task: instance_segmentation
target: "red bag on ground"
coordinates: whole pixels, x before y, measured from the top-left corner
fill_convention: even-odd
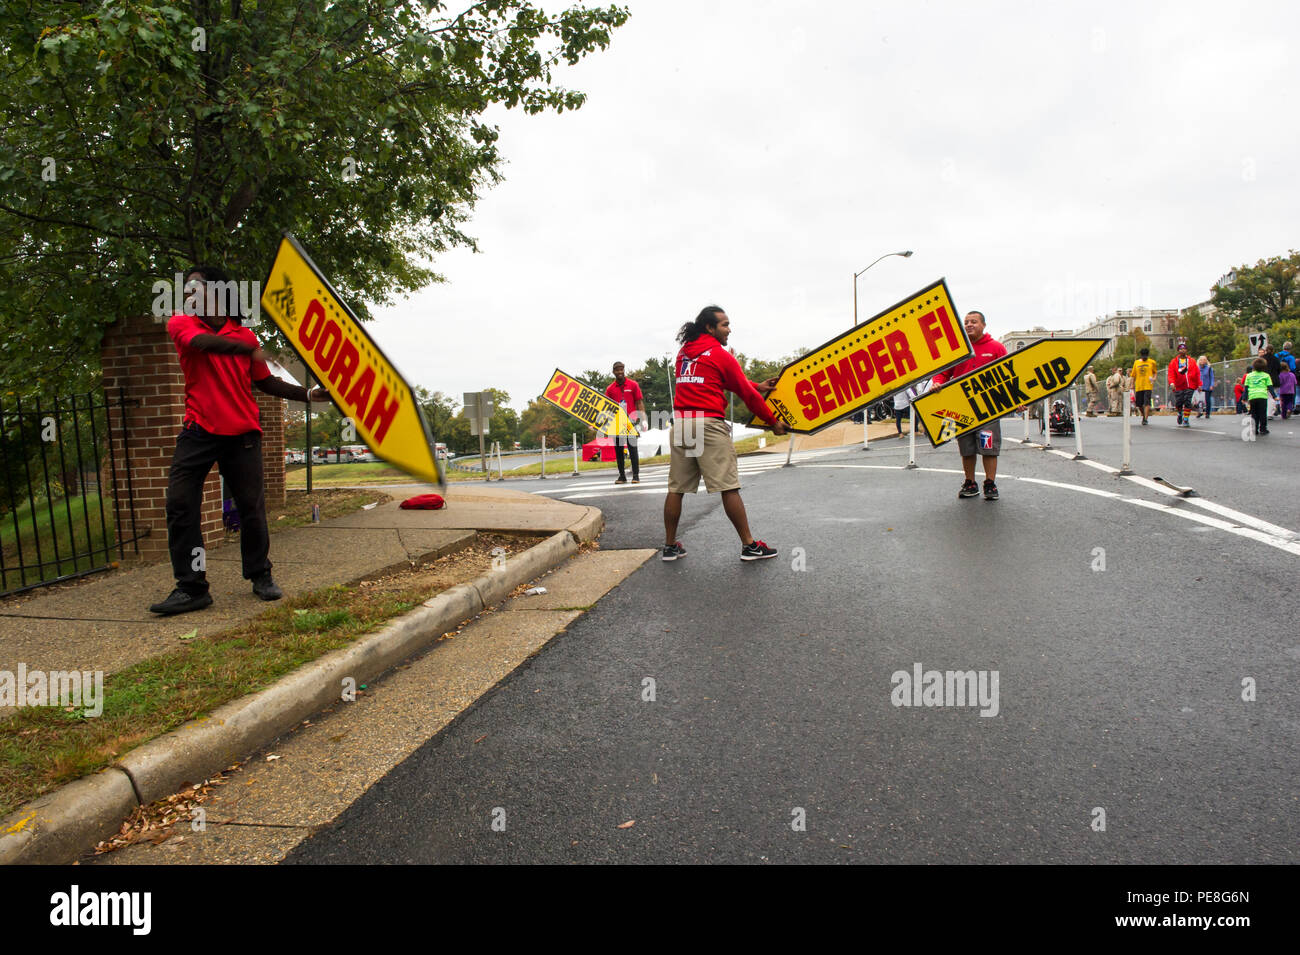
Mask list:
[[[445,505],[445,499],[436,493],[428,493],[414,496],[401,502],[400,509],[442,509]]]

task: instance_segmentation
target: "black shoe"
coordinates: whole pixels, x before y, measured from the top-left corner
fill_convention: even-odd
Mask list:
[[[628,483],[626,477],[621,476],[613,483],[617,485],[620,484],[624,484]]]
[[[958,494],[958,498],[970,498],[979,496],[979,487],[974,480],[965,480]]]
[[[761,540],[756,540],[751,543],[742,547],[741,558],[742,561],[752,561],[772,558],[777,556],[777,550],[769,547]]]
[[[172,615],[204,609],[213,603],[213,599],[208,591],[197,595],[190,594],[177,587],[164,601],[150,605],[149,611],[156,614],[165,615]]]
[[[673,561],[686,555],[686,551],[680,542],[676,542],[671,545],[665,546],[662,550],[662,561]]]
[[[280,600],[283,596],[283,592],[273,580],[269,571],[253,579],[253,593],[262,600],[269,601]]]
[[[994,501],[998,500],[999,495],[997,487],[994,481],[986,479],[983,483],[983,492],[985,500],[990,501]]]

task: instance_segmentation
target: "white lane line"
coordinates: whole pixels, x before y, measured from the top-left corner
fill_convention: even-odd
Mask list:
[[[1208,510],[1241,525],[1249,526],[1269,534],[1286,539],[1294,540],[1300,537],[1297,533],[1288,529],[1205,499],[1197,497],[1184,499],[1185,503]]]
[[[1014,480],[1050,486],[1117,500],[1178,517],[1274,547],[1300,557],[1300,536],[1294,532],[1200,498],[1182,498],[1182,503],[1193,504],[1230,518],[1231,521],[1206,516],[1162,503],[1124,497],[1117,493],[1066,483],[1037,478],[1019,477],[1003,472],[999,474],[999,480]],[[900,466],[817,464],[808,467],[828,469],[856,468],[895,471],[906,470]],[[1134,482],[1170,496],[1178,493],[1139,476]],[[914,470],[952,474],[963,474],[961,470],[938,468],[922,467]]]
[[[1125,502],[1149,509],[1158,511],[1212,527],[1283,550],[1300,557],[1300,542],[1282,539],[1252,528],[1239,526],[1235,524],[1169,506],[1165,504],[1137,499],[1122,498]]]
[[[1101,462],[1088,459],[1080,459],[1078,463],[1095,468],[1109,474],[1114,475],[1119,474],[1119,469],[1112,467]]]
[[[1158,492],[1166,496],[1177,496],[1179,492],[1139,475],[1124,475],[1126,479],[1147,489]]]
[[[1107,498],[1121,498],[1120,494],[1113,492],[1090,488],[1083,486],[1037,478],[1024,477],[1012,479],[1025,482],[1046,485]],[[998,474],[999,479],[1007,475]]]

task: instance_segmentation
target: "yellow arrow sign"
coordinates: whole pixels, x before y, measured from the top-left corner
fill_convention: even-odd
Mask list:
[[[605,394],[556,369],[542,394],[542,398],[601,433],[610,436],[620,435],[628,436],[637,434],[621,405],[615,402]]]
[[[287,233],[281,242],[261,296],[261,306],[344,414],[349,416],[365,443],[380,457],[412,475],[446,486],[429,427],[410,387],[294,238]]]
[[[969,357],[972,351],[943,278],[921,291],[842,334],[783,368],[776,386],[766,399],[776,417],[783,419],[792,433],[810,434],[855,411],[884,398]],[[750,421],[750,427],[762,428],[768,425],[756,417]]]
[[[1086,339],[1041,339],[1014,353],[980,368],[922,396],[912,403],[932,445],[937,446],[965,432],[1067,388],[1109,340],[1090,338]]]

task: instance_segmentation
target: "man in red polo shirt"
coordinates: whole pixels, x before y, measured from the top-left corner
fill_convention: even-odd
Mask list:
[[[620,405],[630,422],[636,427],[637,422],[645,420],[646,413],[641,389],[635,381],[626,377],[624,363],[616,362],[612,368],[615,380],[606,388],[606,396]],[[624,447],[628,449],[632,470],[632,483],[639,483],[639,457],[635,436],[615,436],[615,440],[618,469],[616,484],[627,484],[624,463]]]
[[[165,600],[149,606],[152,613],[168,615],[203,609],[213,603],[205,573],[205,555],[200,527],[202,487],[215,462],[233,498],[240,517],[240,539],[243,577],[253,582],[253,592],[263,600],[276,600],[284,595],[272,579],[263,485],[262,439],[258,408],[249,386],[250,381],[265,393],[293,400],[308,401],[307,390],[272,377],[255,334],[241,325],[238,316],[228,317],[220,290],[234,287],[224,272],[214,267],[202,266],[191,269],[186,278],[186,313],[172,316],[167,331],[176,346],[185,379],[185,412],[170,470],[166,506],[169,550],[177,586]],[[315,388],[309,400],[326,401],[329,393]]]
[[[1000,419],[993,419],[974,431],[969,431],[957,437],[958,447],[961,454],[965,479],[959,493],[959,499],[979,496],[980,489],[975,480],[976,452],[982,456],[985,476],[983,490],[986,501],[997,501],[999,494],[995,481],[1001,442]],[[975,354],[946,372],[935,375],[931,382],[932,390],[953,379],[958,378],[1007,355],[1006,347],[985,332],[985,318],[982,312],[972,311],[965,316],[963,324]]]

